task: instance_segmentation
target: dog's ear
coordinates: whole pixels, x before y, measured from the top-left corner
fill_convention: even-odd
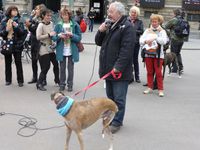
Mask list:
[[[53,92],[52,94],[51,92],[51,100],[54,100],[54,98],[57,92]]]
[[[64,96],[66,95],[62,92],[60,91],[57,92],[53,92],[51,95],[51,100],[55,100],[55,96],[58,94],[60,94]]]

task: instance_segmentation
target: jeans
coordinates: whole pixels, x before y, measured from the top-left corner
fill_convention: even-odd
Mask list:
[[[89,31],[93,32],[94,19],[90,19],[89,27]]]
[[[184,42],[181,42],[172,40],[171,43],[171,52],[174,52],[175,53],[177,57],[179,70],[183,70],[183,66],[181,54],[181,50]],[[178,70],[176,63],[173,63],[173,68],[172,72],[177,72],[177,68]]]
[[[129,81],[116,81],[106,80],[106,91],[107,97],[111,99],[115,102],[118,107],[119,111],[116,113],[114,118],[112,122],[111,123],[112,125],[117,126],[122,126],[123,124],[124,117],[125,113],[126,99],[127,92],[128,88]]]
[[[61,86],[65,87],[66,83],[65,84],[66,78],[66,59],[68,59],[67,69],[68,71],[67,85],[68,87],[72,87],[73,85],[74,69],[74,63],[72,59],[72,56],[63,56],[63,61],[60,61],[60,86]]]

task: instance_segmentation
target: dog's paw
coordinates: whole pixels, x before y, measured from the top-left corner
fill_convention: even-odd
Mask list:
[[[105,135],[103,132],[102,137],[104,140]]]
[[[179,76],[179,79],[183,78],[181,77],[183,76]]]

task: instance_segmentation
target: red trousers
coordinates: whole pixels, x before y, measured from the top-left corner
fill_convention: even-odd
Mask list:
[[[150,58],[149,57],[145,58],[145,59],[147,74],[147,83],[149,88],[153,89],[153,87],[154,73],[156,76],[158,90],[163,90],[163,80],[162,73],[163,59],[159,59],[159,66],[158,63],[158,58]]]

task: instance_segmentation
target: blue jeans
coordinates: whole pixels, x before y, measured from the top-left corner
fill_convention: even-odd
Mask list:
[[[129,81],[116,81],[106,80],[106,91],[107,97],[111,99],[117,104],[119,111],[116,113],[114,118],[111,124],[112,125],[117,126],[121,126],[123,125],[123,121],[125,113],[126,99],[127,92],[128,88]]]
[[[89,31],[93,32],[94,19],[90,19],[89,27]]]

